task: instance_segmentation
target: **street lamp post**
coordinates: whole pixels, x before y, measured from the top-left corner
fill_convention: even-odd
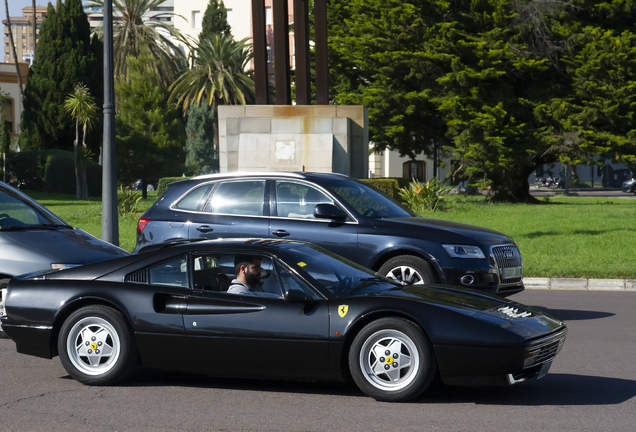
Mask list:
[[[104,114],[103,145],[102,186],[102,239],[115,245],[119,243],[116,184],[116,159],[115,136],[115,124],[114,120],[115,110],[114,100],[113,33],[112,0],[105,0],[103,11],[104,45],[104,101],[103,110]]]

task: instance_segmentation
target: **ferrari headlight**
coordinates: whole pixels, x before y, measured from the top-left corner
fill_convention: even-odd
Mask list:
[[[51,269],[56,270],[62,270],[80,266],[82,264],[66,264],[56,263],[52,263],[51,265]]]
[[[464,245],[448,245],[444,244],[442,245],[449,255],[454,258],[466,258],[485,259],[485,256],[480,248],[476,246]]]

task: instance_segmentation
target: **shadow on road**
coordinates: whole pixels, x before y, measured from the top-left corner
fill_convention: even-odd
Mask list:
[[[544,378],[540,380],[503,388],[468,388],[444,386],[436,386],[416,401],[423,403],[469,403],[494,405],[542,406],[546,405],[561,406],[584,405],[614,405],[622,403],[636,396],[636,381],[632,380],[593,376],[566,374],[549,374]]]
[[[367,397],[352,383],[314,382],[284,381],[237,378],[224,378],[212,377],[204,375],[154,370],[141,368],[135,371],[132,377],[118,386],[125,387],[154,387],[171,386],[237,390],[242,391],[255,391],[310,394],[319,394],[339,396]],[[64,378],[73,379],[69,376]]]
[[[610,317],[615,315],[614,313],[597,311],[576,310],[560,309],[552,309],[540,306],[530,306],[533,308],[541,311],[553,316],[554,317],[567,322],[567,321],[590,320]]]
[[[438,381],[413,403],[469,403],[489,405],[542,406],[546,405],[561,406],[584,405],[614,405],[622,403],[636,396],[636,381],[632,380],[593,376],[566,374],[548,374],[545,378],[509,387],[486,387],[480,388],[445,386]],[[119,386],[142,387],[169,386],[248,391],[309,394],[336,396],[367,397],[352,383],[297,382],[291,381],[215,378],[202,375],[144,369],[139,369],[132,378]]]

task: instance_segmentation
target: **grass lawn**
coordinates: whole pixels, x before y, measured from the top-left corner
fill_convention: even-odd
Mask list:
[[[546,205],[500,204],[488,204],[483,197],[471,197],[453,196],[449,198],[450,211],[422,214],[426,216],[478,225],[499,231],[513,238],[521,250],[524,266],[524,276],[547,277],[625,278],[636,278],[636,226],[636,200],[619,198],[587,198],[573,197],[551,198]]]
[[[540,277],[636,278],[636,227],[632,226],[636,220],[636,199],[583,198],[575,197],[551,198],[548,205],[488,204],[483,197],[450,196],[448,200],[451,207],[449,211],[422,214],[426,216],[478,225],[499,231],[513,238],[519,245],[524,263],[524,275]],[[71,195],[26,191],[30,195],[73,226],[80,228],[101,238],[101,200],[78,201]],[[148,199],[140,202],[141,213],[119,218],[120,246],[129,251],[134,250],[137,221],[142,212],[156,201],[156,192],[149,192]]]
[[[88,201],[76,200],[74,195],[60,194],[56,194],[26,190],[25,193],[36,200],[71,225],[81,229],[101,239],[101,198],[92,198]],[[139,207],[141,211],[135,215],[119,216],[119,246],[126,250],[132,252],[136,244],[136,232],[137,222],[142,213],[156,201],[156,191],[148,192],[148,199],[139,201]]]

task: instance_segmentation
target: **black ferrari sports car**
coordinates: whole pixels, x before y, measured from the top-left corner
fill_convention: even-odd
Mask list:
[[[52,359],[57,354],[70,376],[87,385],[108,385],[126,378],[136,365],[225,376],[317,380],[352,380],[369,396],[386,401],[408,401],[423,392],[438,373],[445,384],[508,385],[544,376],[565,342],[566,324],[541,312],[501,298],[456,287],[408,285],[384,277],[309,243],[264,239],[193,241],[149,246],[138,254],[56,272],[41,272],[12,279],[2,298],[6,312],[0,323],[21,353]]]

